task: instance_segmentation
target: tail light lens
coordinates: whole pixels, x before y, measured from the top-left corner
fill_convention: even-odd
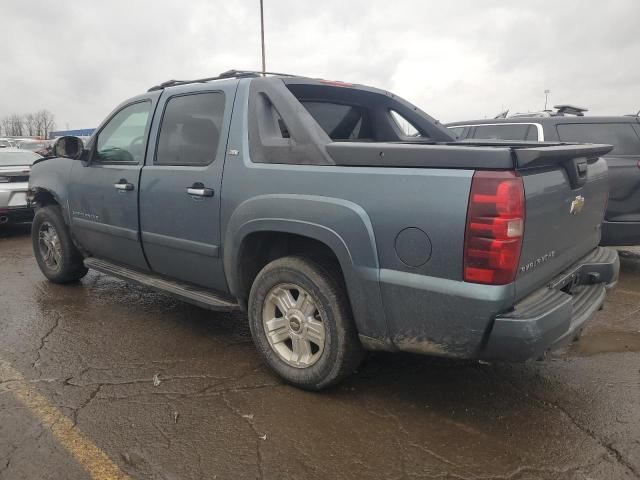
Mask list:
[[[504,285],[514,281],[519,263],[524,230],[525,210],[524,190],[522,178],[514,171],[477,171],[473,176],[468,207],[464,251],[464,280],[468,282],[497,285]]]

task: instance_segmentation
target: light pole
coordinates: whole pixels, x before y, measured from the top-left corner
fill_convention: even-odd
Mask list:
[[[550,90],[546,89],[544,90],[545,96],[545,102],[544,111],[546,111],[547,110],[548,96],[550,94]]]
[[[266,70],[265,59],[265,52],[264,29],[264,23],[263,4],[263,0],[260,0],[260,10],[261,32],[261,40],[262,62],[262,71],[264,77],[265,75]]]

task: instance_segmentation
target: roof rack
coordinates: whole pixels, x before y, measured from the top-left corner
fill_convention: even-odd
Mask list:
[[[562,115],[567,114],[579,116],[584,116],[584,112],[588,112],[588,109],[581,107],[565,104],[560,104],[553,107],[557,109],[557,115]]]
[[[584,112],[588,112],[588,109],[581,107],[565,104],[554,105],[555,111],[549,110],[545,110],[536,112],[518,113],[509,116],[509,118],[524,117],[552,117],[570,115],[580,116],[584,116]]]
[[[150,92],[164,89],[164,88],[181,85],[197,83],[205,83],[211,81],[230,78],[258,77],[267,75],[278,76],[294,77],[298,75],[281,73],[246,70],[236,70],[232,69],[224,72],[217,76],[191,80],[169,80],[152,87],[148,91]]]

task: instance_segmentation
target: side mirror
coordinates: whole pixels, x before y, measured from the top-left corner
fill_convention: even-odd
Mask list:
[[[53,152],[55,156],[76,159],[80,158],[84,149],[84,143],[80,138],[73,136],[64,136],[57,139],[53,147]]]

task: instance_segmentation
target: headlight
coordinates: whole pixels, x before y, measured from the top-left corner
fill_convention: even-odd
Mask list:
[[[0,176],[0,183],[8,183],[10,180],[10,178],[6,176]]]

